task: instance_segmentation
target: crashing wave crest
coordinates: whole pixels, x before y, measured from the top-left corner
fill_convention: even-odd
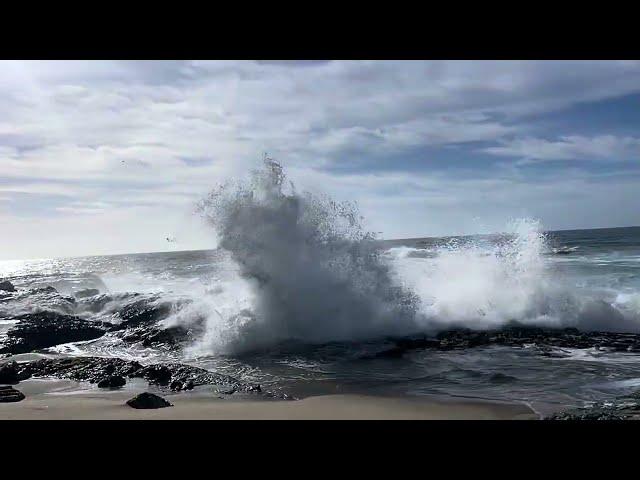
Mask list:
[[[416,330],[415,317],[418,300],[416,296],[394,281],[389,264],[385,261],[375,243],[375,236],[363,228],[357,206],[349,202],[336,202],[327,197],[304,192],[297,193],[293,184],[286,184],[282,168],[276,161],[266,160],[264,168],[253,172],[248,182],[228,183],[211,192],[198,206],[198,210],[217,231],[220,247],[229,253],[251,295],[250,307],[234,315],[226,316],[217,311],[209,322],[210,330],[216,333],[207,340],[220,340],[237,348],[256,346],[286,340],[313,342],[359,340],[391,333],[402,334]]]
[[[226,252],[233,267],[229,278],[220,279],[191,305],[172,318],[171,322],[189,322],[195,317],[206,318],[206,333],[194,347],[196,353],[222,353],[256,349],[289,340],[311,343],[334,341],[357,341],[381,337],[433,332],[454,327],[495,328],[510,322],[551,326],[575,326],[585,329],[619,331],[639,331],[638,312],[619,301],[578,290],[549,267],[548,243],[539,223],[531,220],[513,220],[504,233],[489,240],[476,238],[463,242],[456,240],[423,252],[405,247],[383,251],[372,233],[365,230],[356,204],[349,202],[336,202],[326,196],[297,191],[292,183],[287,183],[281,164],[267,159],[263,169],[254,171],[248,180],[227,183],[214,190],[198,204],[197,210],[217,232],[220,249]]]

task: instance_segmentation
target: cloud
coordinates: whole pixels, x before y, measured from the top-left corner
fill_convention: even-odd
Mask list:
[[[192,203],[216,183],[254,167],[266,150],[285,164],[298,185],[315,187],[320,185],[344,198],[361,199],[365,215],[391,236],[464,228],[468,202],[479,212],[473,192],[496,199],[490,208],[504,212],[495,204],[517,198],[535,203],[535,195],[547,194],[514,171],[492,165],[491,157],[528,159],[532,161],[578,158],[627,158],[638,153],[638,138],[625,135],[561,136],[552,140],[538,138],[529,119],[543,115],[558,115],[575,104],[600,101],[640,92],[640,62],[596,61],[557,62],[393,61],[316,62],[184,61],[63,61],[32,62],[0,61],[0,193],[2,200],[0,219],[11,234],[0,246],[0,256],[10,258],[28,247],[36,253],[40,248],[24,225],[54,215],[58,224],[74,230],[70,238],[89,235],[80,253],[91,253],[91,244],[104,245],[97,227],[86,233],[87,216],[113,226],[118,222],[134,241],[119,236],[119,250],[141,249],[149,231],[149,249],[158,247],[153,236],[162,228],[145,226],[131,212],[169,221],[168,210],[181,217],[190,214]],[[431,220],[420,225],[422,207],[429,207]],[[372,174],[378,164],[387,166],[384,177]],[[457,158],[440,154],[455,149]],[[515,187],[532,193],[524,198]],[[433,172],[438,166],[451,172]],[[63,236],[60,241],[79,242]]]
[[[494,155],[513,157],[519,157],[526,160],[535,161],[566,160],[597,159],[613,161],[633,158],[637,159],[640,155],[640,137],[619,137],[612,135],[604,135],[589,137],[574,135],[572,136],[563,136],[556,140],[549,140],[538,138],[529,138],[517,139],[506,142],[499,146],[485,148],[483,151]]]

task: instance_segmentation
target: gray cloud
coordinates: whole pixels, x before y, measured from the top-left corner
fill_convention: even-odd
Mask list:
[[[612,161],[640,157],[640,138],[634,137],[620,137],[613,135],[601,135],[590,137],[575,135],[561,137],[556,140],[549,140],[538,138],[528,138],[511,140],[499,146],[486,148],[485,152],[495,155],[511,157],[520,157],[526,160],[540,161],[553,160],[598,159]]]
[[[636,137],[597,135],[591,137],[575,135],[546,140],[533,137],[527,122],[528,116],[561,111],[575,104],[606,99],[640,91],[640,62],[376,62],[255,62],[243,61],[205,62],[0,62],[0,226],[13,234],[0,238],[0,257],[53,255],[64,241],[72,253],[108,252],[112,235],[102,224],[126,232],[117,238],[120,251],[160,248],[155,236],[163,239],[172,222],[182,222],[190,213],[191,203],[215,183],[253,167],[266,150],[284,162],[296,182],[314,188],[320,186],[343,198],[360,199],[367,217],[388,236],[439,234],[470,228],[465,211],[471,205],[475,216],[503,216],[539,204],[539,196],[566,202],[563,192],[574,191],[568,182],[546,189],[522,177],[515,168],[488,173],[482,164],[467,174],[472,180],[463,180],[452,173],[409,173],[398,159],[413,154],[420,163],[420,152],[427,148],[471,147],[493,157],[540,160],[609,157],[638,152]],[[53,246],[47,250],[31,229],[50,215],[53,207],[57,219],[47,224]],[[382,158],[394,167],[383,176],[371,175],[366,165]],[[200,232],[181,246],[205,246],[207,236]],[[560,221],[552,208],[539,210],[555,227]],[[602,185],[592,198],[608,199],[611,193]],[[42,200],[45,195],[55,195],[55,206]],[[355,167],[341,172],[334,167],[352,163]],[[87,217],[92,220],[91,232],[86,231]]]

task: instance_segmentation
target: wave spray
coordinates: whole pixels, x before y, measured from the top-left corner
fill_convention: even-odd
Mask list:
[[[553,268],[546,239],[538,222],[527,219],[512,221],[503,234],[436,242],[430,248],[416,249],[404,247],[384,250],[373,234],[364,229],[357,205],[350,202],[337,202],[326,196],[297,191],[292,183],[287,181],[280,163],[266,159],[263,168],[253,171],[246,181],[228,182],[215,189],[197,205],[197,210],[215,230],[219,239],[219,250],[227,256],[227,278],[219,278],[189,306],[179,311],[169,322],[193,323],[194,318],[204,319],[204,333],[194,346],[194,353],[236,353],[258,349],[286,341],[321,343],[333,341],[360,341],[385,337],[394,337],[464,327],[475,329],[497,328],[511,322],[522,324],[557,327],[574,326],[586,330],[639,331],[638,312],[627,305],[620,305],[600,293],[578,288]]]
[[[419,298],[395,281],[390,266],[375,243],[375,235],[364,230],[357,206],[350,202],[337,202],[325,196],[297,192],[292,183],[287,183],[280,163],[267,159],[262,169],[253,172],[248,181],[227,183],[214,190],[198,204],[198,210],[216,230],[219,238],[219,247],[227,252],[237,267],[245,292],[250,291],[250,307],[231,315],[217,314],[210,316],[208,341],[221,342],[234,349],[253,348],[286,340],[316,343],[330,341],[362,340],[388,334],[405,334],[416,330],[415,316]]]

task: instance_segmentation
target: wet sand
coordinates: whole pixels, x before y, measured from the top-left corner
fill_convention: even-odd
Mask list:
[[[64,380],[29,380],[14,386],[25,394],[26,399],[20,402],[0,404],[0,420],[16,419],[71,420],[145,419],[182,420],[336,420],[342,419],[365,420],[464,420],[481,419],[486,420],[537,419],[538,415],[525,405],[495,403],[479,401],[384,397],[357,395],[332,395],[316,396],[294,401],[255,400],[237,399],[230,397],[220,398],[212,394],[201,395],[193,391],[163,396],[175,406],[156,410],[137,410],[127,406],[124,402],[146,389],[99,390],[95,387]]]

